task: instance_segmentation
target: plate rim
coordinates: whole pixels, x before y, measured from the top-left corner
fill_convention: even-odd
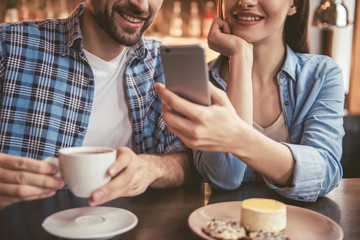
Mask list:
[[[199,212],[206,208],[213,207],[214,205],[218,205],[237,204],[241,203],[243,201],[226,201],[224,202],[218,202],[209,204],[205,206],[200,207],[192,211],[188,218],[188,225],[191,230],[198,236],[205,239],[210,240],[217,240],[213,238],[211,236],[207,235],[201,231],[199,233],[191,223],[192,219]],[[339,231],[339,235],[340,235],[338,240],[342,240],[344,237],[344,233],[340,225],[333,220],[327,216],[316,211],[301,207],[287,204],[285,204],[287,208],[291,208],[306,212],[317,215],[318,216],[328,221]]]
[[[80,239],[90,239],[107,238],[115,236],[119,234],[124,233],[131,230],[135,227],[136,227],[138,223],[138,219],[136,215],[130,211],[126,209],[116,207],[102,206],[99,206],[95,207],[80,207],[65,209],[54,213],[48,216],[42,221],[41,225],[44,230],[48,233],[61,238]],[[46,222],[57,214],[61,213],[66,212],[74,211],[82,209],[92,209],[90,208],[94,208],[110,210],[114,210],[118,211],[119,210],[123,212],[124,213],[128,214],[128,216],[132,218],[132,223],[127,226],[123,228],[119,228],[118,230],[106,233],[102,233],[94,234],[94,235],[90,237],[84,236],[77,236],[65,234],[60,234],[51,230],[46,227]]]

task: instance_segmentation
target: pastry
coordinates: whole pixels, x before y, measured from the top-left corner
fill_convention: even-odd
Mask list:
[[[259,232],[261,231],[266,232],[277,232],[284,231],[286,226],[286,206],[284,203],[271,199],[257,198],[245,199],[247,200],[242,201],[241,206],[241,212],[240,225],[244,227],[248,232]]]
[[[244,238],[244,240],[289,240],[289,239],[285,234],[283,231],[279,232],[265,232],[261,231],[259,232],[250,232],[248,238]]]
[[[210,236],[217,239],[228,240],[236,240],[241,239],[244,237],[246,237],[246,233],[244,228],[239,226],[238,222],[229,220],[215,219],[211,219],[213,220],[208,221],[203,228],[203,231]]]

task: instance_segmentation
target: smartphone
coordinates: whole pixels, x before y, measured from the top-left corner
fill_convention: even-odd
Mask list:
[[[160,52],[163,69],[164,70],[165,82],[166,87],[181,97],[195,103],[207,106],[211,104],[210,99],[210,95],[208,85],[208,67],[205,58],[205,51],[204,46],[200,44],[194,45],[164,45],[160,47]]]

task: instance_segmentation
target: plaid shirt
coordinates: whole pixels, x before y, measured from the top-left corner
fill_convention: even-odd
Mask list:
[[[49,156],[56,156],[60,148],[71,146],[81,146],[88,127],[94,93],[94,78],[92,70],[84,54],[79,21],[79,17],[83,12],[86,4],[81,4],[67,20],[49,20],[0,24],[0,152],[39,159],[43,159]],[[179,151],[186,149],[180,140],[169,131],[163,121],[161,111],[161,101],[157,95],[154,86],[155,82],[164,82],[159,52],[160,42],[143,38],[140,42],[131,48],[126,70],[124,83],[133,127],[133,150],[137,153],[151,153],[158,154]]]

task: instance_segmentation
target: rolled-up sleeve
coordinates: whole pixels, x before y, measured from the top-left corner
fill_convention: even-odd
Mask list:
[[[193,151],[194,159],[194,164],[196,168],[202,177],[214,187],[218,189],[229,190],[233,190],[239,187],[243,181],[247,165],[241,161],[233,155],[229,153],[206,152],[195,150]]]
[[[344,135],[343,122],[344,94],[342,75],[340,68],[331,61],[327,65],[328,70],[326,74],[320,75],[321,78],[316,80],[317,86],[313,87],[306,96],[306,99],[302,99],[303,104],[303,108],[310,107],[304,119],[292,127],[293,131],[301,131],[301,135],[295,133],[293,134],[301,136],[299,143],[291,144],[283,143],[288,146],[292,153],[295,161],[295,165],[293,175],[293,183],[291,187],[282,188],[275,185],[269,180],[265,178],[265,181],[268,186],[287,198],[304,201],[315,201],[319,196],[323,196],[336,187],[340,181],[343,173],[340,161],[342,154],[342,140]]]

